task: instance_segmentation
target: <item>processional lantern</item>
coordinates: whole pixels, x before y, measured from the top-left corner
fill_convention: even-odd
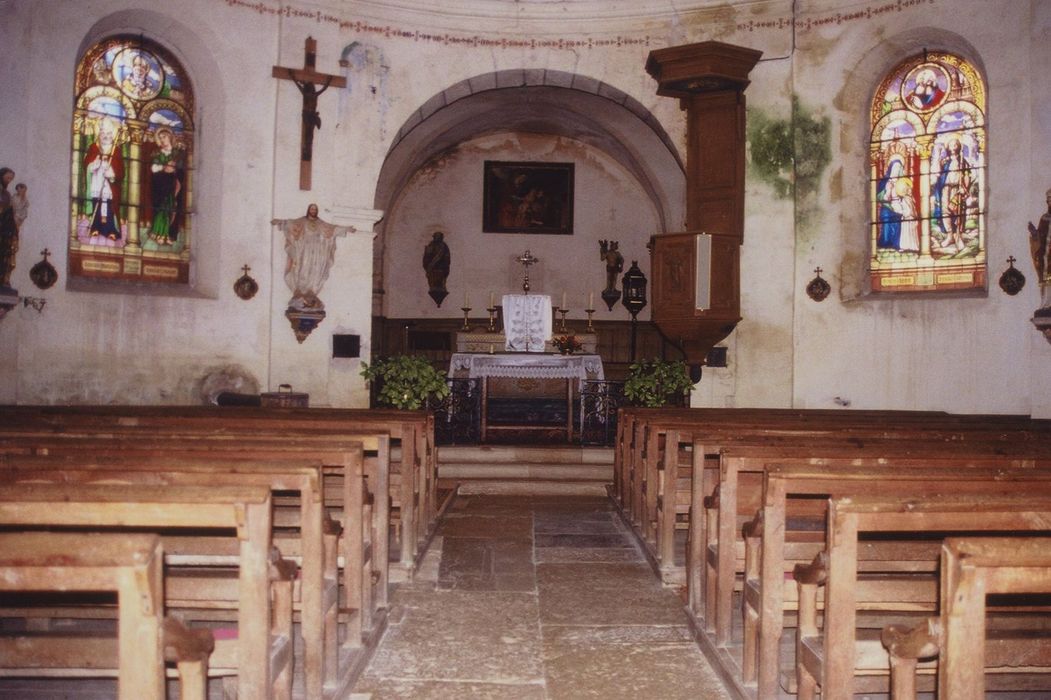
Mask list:
[[[647,279],[639,267],[637,261],[632,261],[632,265],[622,278],[623,296],[622,303],[629,312],[634,320],[639,312],[647,305],[646,291],[647,285]]]
[[[762,54],[755,50],[713,41],[656,50],[649,54],[645,70],[658,82],[658,95],[678,98],[687,118],[686,201],[686,231],[659,234],[652,238],[652,320],[665,336],[677,342],[686,354],[687,364],[701,365],[712,347],[731,333],[740,319],[739,247],[743,243],[745,147],[745,89],[749,82],[748,75]]]
[[[623,291],[622,304],[629,312],[631,316],[631,345],[630,358],[633,363],[636,358],[637,316],[647,304],[646,290],[647,286],[647,279],[639,267],[637,261],[633,260],[631,266],[622,279],[622,285]]]

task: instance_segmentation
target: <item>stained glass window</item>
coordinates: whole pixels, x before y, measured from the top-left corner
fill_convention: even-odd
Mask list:
[[[188,283],[192,239],[194,126],[193,92],[185,71],[169,52],[142,37],[115,36],[90,47],[77,68],[72,132],[71,189],[69,253],[71,276]]]
[[[908,58],[891,71],[879,86],[872,103],[870,154],[870,283],[873,292],[888,292],[984,289],[986,285],[986,164],[985,85],[974,66],[953,54],[930,52]]]

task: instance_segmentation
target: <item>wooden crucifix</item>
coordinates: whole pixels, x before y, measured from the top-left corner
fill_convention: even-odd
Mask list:
[[[316,70],[316,41],[309,35],[305,41],[305,51],[304,68],[298,69],[276,66],[272,67],[272,78],[292,80],[303,96],[301,144],[300,190],[311,190],[311,167],[314,130],[320,128],[321,120],[317,107],[317,97],[331,86],[339,88],[346,87],[346,79],[340,76],[321,73]]]

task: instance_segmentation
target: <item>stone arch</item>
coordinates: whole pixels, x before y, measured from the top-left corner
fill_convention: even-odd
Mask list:
[[[414,173],[436,156],[472,138],[502,131],[517,131],[573,138],[610,156],[635,178],[657,212],[662,231],[679,230],[685,225],[685,168],[677,148],[657,119],[640,102],[613,86],[580,74],[540,69],[515,69],[483,74],[459,82],[432,96],[415,111],[395,135],[378,177],[374,208],[388,212]],[[384,221],[377,226],[375,290],[383,290]]]
[[[375,208],[385,211],[412,174],[432,157],[465,140],[488,132],[517,130],[573,137],[609,154],[636,177],[660,214],[663,230],[676,230],[682,226],[685,214],[685,170],[678,150],[657,119],[638,101],[613,86],[588,77],[562,71],[519,69],[490,73],[463,80],[434,95],[412,114],[394,137],[378,179]]]

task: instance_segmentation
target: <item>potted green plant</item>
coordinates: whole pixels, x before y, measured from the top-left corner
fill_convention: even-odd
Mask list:
[[[669,361],[655,358],[651,360],[643,360],[630,366],[624,387],[624,395],[633,405],[647,407],[662,407],[668,404],[673,397],[682,397],[693,385],[686,364],[681,361]]]
[[[426,407],[431,399],[439,401],[447,396],[450,392],[445,375],[435,368],[426,358],[406,355],[396,355],[390,357],[377,359],[373,364],[362,363],[361,376],[371,382],[378,381],[379,392],[376,399],[379,403],[401,409],[417,410]]]

